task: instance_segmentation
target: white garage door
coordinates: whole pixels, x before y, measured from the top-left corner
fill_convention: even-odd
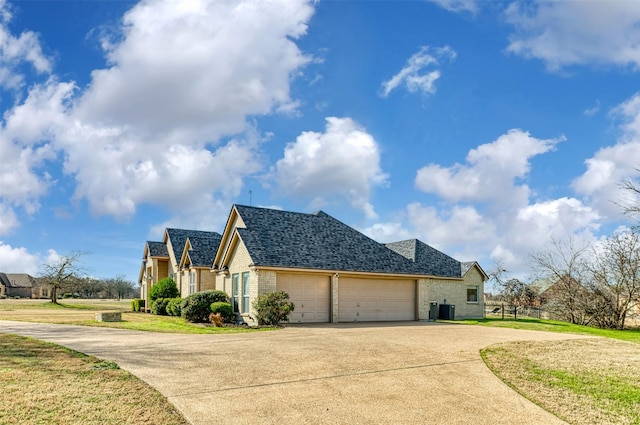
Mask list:
[[[295,304],[295,309],[289,318],[289,322],[294,323],[308,323],[329,322],[330,318],[330,276],[324,276],[305,275],[291,274],[282,274],[278,273],[277,276],[276,286],[277,290],[288,293],[291,301]]]
[[[346,278],[340,277],[339,284],[338,316],[339,322],[367,321],[400,321],[416,319],[415,308],[416,286],[414,280],[392,280],[380,279]]]

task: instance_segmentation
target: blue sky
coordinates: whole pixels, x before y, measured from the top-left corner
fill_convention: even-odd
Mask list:
[[[383,243],[416,237],[460,260],[478,260],[487,271],[497,259],[511,272],[525,278],[529,273],[529,255],[548,246],[552,238],[594,241],[634,222],[622,214],[618,204],[633,201],[619,186],[624,181],[638,178],[640,163],[640,9],[636,1],[499,1],[451,0],[417,1],[191,1],[40,1],[18,2],[0,1],[0,160],[0,271],[37,274],[41,264],[73,251],[86,251],[82,266],[92,275],[106,278],[121,274],[136,282],[145,240],[160,240],[165,226],[221,232],[233,202],[305,212],[323,210]]]

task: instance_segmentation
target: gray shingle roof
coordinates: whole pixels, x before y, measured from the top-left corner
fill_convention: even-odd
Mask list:
[[[202,267],[206,266],[209,267],[211,266],[221,241],[222,236],[215,232],[207,232],[207,235],[200,234],[198,235],[190,235],[188,238],[192,249],[188,251],[188,254],[192,265]]]
[[[421,241],[416,239],[407,240],[385,244],[388,248],[404,256],[414,262],[424,274],[447,277],[454,277],[458,278],[463,276],[463,268],[462,263]]]
[[[256,266],[265,266],[365,272],[404,274],[421,274],[418,266],[408,259],[321,211],[313,214],[299,213],[238,205],[234,205],[247,228],[238,228],[238,232]]]
[[[166,231],[171,242],[174,256],[175,260],[179,262],[187,239],[189,237],[206,237],[212,234],[220,235],[214,232],[191,230],[179,229],[167,228]]]
[[[167,257],[169,256],[168,252],[167,247],[164,243],[160,242],[152,241],[147,241],[147,244],[149,248],[149,255],[155,257]]]
[[[0,280],[5,286],[15,288],[31,288],[35,286],[35,279],[31,276],[27,274],[18,274],[4,273],[0,273]]]

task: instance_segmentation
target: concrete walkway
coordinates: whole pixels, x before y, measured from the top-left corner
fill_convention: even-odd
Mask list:
[[[486,368],[479,355],[479,348],[499,342],[522,340],[555,340],[581,338],[573,335],[470,326],[412,322],[408,323],[307,326],[291,326],[279,331],[220,335],[188,335],[141,332],[102,328],[0,321],[0,332],[18,334],[56,343],[101,358],[111,360],[155,387],[180,409],[193,424],[202,425],[218,423],[243,424],[512,424],[560,424],[564,422],[520,396],[500,381]]]

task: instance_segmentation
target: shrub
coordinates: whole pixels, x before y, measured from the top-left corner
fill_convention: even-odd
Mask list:
[[[5,299],[8,297],[4,294],[2,294],[1,296],[0,294],[0,299]]]
[[[189,322],[208,322],[211,311],[210,307],[213,302],[227,302],[228,298],[226,292],[215,290],[208,291],[198,292],[183,299],[181,306],[181,316]]]
[[[180,317],[181,315],[181,308],[182,298],[178,297],[174,298],[168,299],[168,305],[167,303],[166,311],[169,316],[175,316]]]
[[[172,298],[179,297],[179,292],[175,282],[171,277],[169,277],[161,280],[151,287],[149,291],[149,297],[151,301],[161,298]]]
[[[145,300],[143,299],[133,299],[131,302],[132,311],[137,312],[139,312],[144,309],[145,305]]]
[[[156,300],[151,303],[151,309],[153,314],[160,315],[167,315],[167,306],[170,300],[171,299],[163,298],[157,298]]]
[[[70,293],[64,293],[62,296],[63,299],[68,299],[73,297],[74,296]]]
[[[220,313],[210,313],[209,317],[209,321],[216,327],[222,327],[224,323],[224,320]]]
[[[282,321],[287,321],[290,313],[294,310],[295,306],[293,302],[288,301],[289,295],[282,291],[268,292],[260,296],[253,302],[253,306],[256,311],[256,318],[259,325],[276,325]]]
[[[227,302],[215,302],[210,305],[210,309],[213,314],[220,314],[225,324],[226,323],[231,323],[235,321],[235,315],[231,304]]]

